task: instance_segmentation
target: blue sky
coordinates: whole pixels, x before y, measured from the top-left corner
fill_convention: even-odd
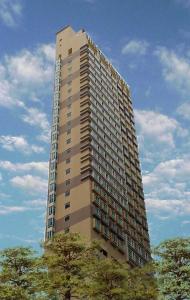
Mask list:
[[[49,135],[51,115],[51,102],[53,90],[54,52],[55,33],[62,27],[69,24],[76,30],[84,28],[115,66],[130,85],[134,104],[144,186],[148,215],[151,243],[155,244],[166,238],[189,235],[190,227],[190,152],[190,134],[189,130],[190,116],[190,0],[43,0],[0,0],[0,189],[0,248],[18,245],[30,245],[37,247],[43,237],[44,227],[49,149]]]

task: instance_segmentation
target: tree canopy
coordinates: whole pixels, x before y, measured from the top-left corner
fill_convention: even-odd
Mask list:
[[[190,238],[178,238],[171,240],[164,241],[154,249],[155,260],[143,266],[131,268],[126,261],[117,261],[112,258],[104,256],[101,252],[101,244],[94,242],[92,243],[86,242],[76,233],[56,234],[52,239],[43,243],[44,252],[42,256],[37,256],[32,248],[24,247],[9,248],[0,251],[0,299],[3,300],[67,300],[71,299],[100,300],[179,300],[190,300]]]
[[[37,262],[38,260],[36,256],[34,256],[34,252],[31,248],[21,247],[16,248],[12,248],[3,250],[0,253],[0,300],[10,300],[31,299],[32,295],[34,295],[38,289],[37,286],[38,266]]]
[[[157,247],[153,250],[156,257],[155,265],[157,274],[158,284],[161,295],[167,300],[190,300],[190,238],[174,238],[176,239],[167,240],[163,242]]]

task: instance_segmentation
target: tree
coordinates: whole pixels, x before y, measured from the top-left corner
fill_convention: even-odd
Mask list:
[[[84,289],[86,292],[87,299],[107,300],[119,300],[124,299],[123,297],[125,293],[125,289],[126,271],[124,267],[116,261],[112,259],[96,256],[88,265],[86,271],[86,275],[87,273],[86,279],[84,283]]]
[[[20,300],[20,299],[24,300],[31,299],[31,295],[34,295],[39,292],[38,288],[38,284],[36,279],[38,274],[37,259],[34,255],[34,251],[32,249],[25,247],[18,247],[16,248],[10,248],[0,251],[0,299],[3,300]]]
[[[86,290],[88,290],[89,299],[94,299],[106,300],[110,299],[119,300],[150,300],[157,299],[157,288],[155,280],[153,276],[153,267],[151,264],[144,266],[136,268],[130,268],[127,263],[121,262],[116,261],[110,258],[97,258],[94,260],[94,264],[89,264],[88,279],[86,283]]]
[[[92,300],[149,300],[156,299],[156,288],[155,281],[152,275],[150,267],[146,267],[131,269],[126,262],[119,262],[110,258],[104,258],[100,253],[101,245],[97,243],[87,244],[82,240],[79,234],[73,233],[69,233],[65,234],[58,234],[44,244],[45,253],[42,259],[42,266],[48,269],[48,278],[46,278],[43,285],[47,287],[47,291],[51,297],[55,297],[57,299],[71,299],[73,296],[79,299]]]
[[[89,243],[85,243],[77,233],[57,234],[51,239],[45,242],[43,246],[45,251],[41,257],[36,257],[32,249],[23,247],[10,249],[6,249],[0,252],[0,300],[46,300],[78,299],[93,300],[151,300],[155,299],[156,289],[154,279],[151,274],[153,270],[149,267],[135,268],[130,268],[127,263],[103,257],[100,252],[101,246],[98,242]]]
[[[138,267],[132,268],[128,270],[127,279],[125,283],[126,289],[126,294],[124,299],[127,300],[153,300],[158,298],[158,292],[157,283],[154,275],[155,273],[155,269],[153,264],[152,263],[148,263],[142,267]]]
[[[81,238],[79,234],[75,233],[68,233],[64,234],[59,234],[55,235],[52,239],[47,241],[44,245],[45,253],[42,258],[42,264],[48,268],[48,279],[49,285],[46,284],[48,292],[52,295],[54,295],[59,299],[71,299],[71,297],[79,297],[83,292],[83,284],[85,276],[85,265],[89,263],[90,259],[93,255],[95,247],[94,245],[91,246],[86,244]]]
[[[167,240],[163,242],[158,246],[154,249],[154,253],[156,256],[156,261],[155,263],[157,274],[159,288],[161,295],[164,299],[171,300],[190,300],[190,238],[176,238],[171,240]]]

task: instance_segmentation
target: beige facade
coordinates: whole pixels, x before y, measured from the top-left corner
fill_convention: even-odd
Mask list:
[[[93,42],[83,29],[76,33],[69,25],[58,32],[56,38],[56,58],[51,143],[48,196],[46,226],[46,238],[51,238],[54,233],[66,231],[79,232],[89,240],[96,239],[102,239],[102,250],[105,255],[111,256],[117,259],[126,260],[133,265],[142,264],[150,259],[150,252],[149,239],[143,193],[141,174],[140,170],[132,104],[129,89],[126,83]]]

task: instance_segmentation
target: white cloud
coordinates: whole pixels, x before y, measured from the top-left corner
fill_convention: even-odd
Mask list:
[[[21,52],[14,56],[9,56],[5,57],[5,62],[8,68],[8,72],[14,79],[14,84],[22,84],[22,86],[26,84],[29,85],[34,84],[38,86],[45,82],[48,82],[52,80],[53,68],[52,68],[54,61],[53,56],[54,48],[54,44],[45,44],[40,46],[32,52],[25,49],[21,51]]]
[[[44,179],[38,176],[26,175],[22,176],[17,176],[13,177],[10,181],[12,185],[19,188],[29,192],[31,194],[35,193],[39,193],[43,192],[43,193],[47,192],[48,183],[47,180]]]
[[[189,215],[190,213],[190,201],[188,200],[168,200],[150,199],[146,199],[146,204],[147,208],[149,211],[154,213],[157,214],[167,213],[169,215],[174,215],[178,216]]]
[[[22,6],[20,1],[18,0],[1,0],[0,3],[0,18],[2,22],[6,25],[10,27],[12,27],[16,26],[18,22],[22,15]]]
[[[26,154],[35,153],[40,153],[44,152],[44,148],[36,145],[31,145],[27,142],[26,138],[22,136],[17,136],[4,135],[0,136],[0,144],[3,146],[1,147],[9,151],[14,151],[16,150]]]
[[[143,176],[143,181],[145,192],[145,197],[148,209],[151,212],[158,216],[166,212],[168,216],[181,215],[190,215],[190,197],[189,184],[187,179],[190,175],[190,157],[183,157],[185,158],[173,159],[159,163],[151,172],[147,173]]]
[[[39,140],[46,142],[50,142],[50,125],[46,114],[38,109],[39,108],[34,108],[30,107],[32,108],[25,108],[26,112],[26,114],[22,115],[22,119],[24,122],[36,127],[40,128],[42,131],[38,138],[39,138]]]
[[[148,186],[158,184],[159,182],[164,183],[168,182],[167,181],[171,183],[172,180],[175,180],[175,184],[179,190],[180,188],[184,188],[184,185],[177,185],[177,182],[184,182],[184,180],[190,176],[190,159],[188,158],[181,159],[183,158],[179,159],[174,159],[159,163],[154,169],[153,171],[143,176],[143,182],[145,186]]]
[[[35,199],[33,200],[29,200],[25,202],[26,204],[31,206],[34,207],[46,207],[47,201],[46,199]]]
[[[187,135],[187,131],[185,129],[181,128],[180,124],[174,119],[160,113],[152,111],[140,110],[135,110],[135,115],[136,123],[139,129],[139,135],[143,138],[147,137],[151,139],[154,144],[156,141],[160,143],[164,143],[171,147],[175,146],[174,138],[174,134],[179,134],[177,135],[183,136]]]
[[[149,46],[148,42],[147,42],[143,40],[132,40],[128,42],[122,49],[122,54],[134,54],[145,55]]]
[[[21,118],[24,122],[36,127],[40,130],[39,134],[36,134],[37,139],[44,142],[50,142],[50,125],[46,113],[36,107],[28,107],[27,103],[31,101],[40,102],[44,101],[52,91],[53,85],[54,57],[55,55],[55,45],[51,44],[42,44],[33,50],[30,51],[25,49],[13,56],[10,55],[5,57],[0,63],[0,105],[9,108],[18,107],[25,112],[21,116]],[[18,146],[18,143],[22,143],[25,150],[23,151],[27,152],[27,142],[25,138],[21,137],[12,137],[9,136],[1,138],[1,143],[3,142],[4,146],[9,150],[16,147],[11,146],[13,143]],[[29,152],[41,153],[44,149],[33,144]],[[12,142],[6,140],[11,138]]]
[[[0,205],[0,215],[6,215],[12,213],[24,212],[24,211],[28,210],[28,208],[24,206],[8,206]]]
[[[21,206],[16,205],[12,206],[4,205],[0,205],[0,215],[5,215],[15,213],[20,213],[33,210],[41,210],[45,205],[45,201],[39,200],[30,200],[32,201],[25,202],[26,205],[19,205]]]
[[[48,44],[44,44],[40,45],[33,50],[24,49],[13,56],[7,55],[1,60],[0,65],[0,105],[9,108],[16,106],[25,108],[25,103],[31,101],[41,101],[43,97],[48,95],[52,89],[53,85],[54,57],[55,47],[52,43]]]
[[[48,167],[49,163],[47,162],[34,162],[34,161],[26,163],[13,163],[9,161],[0,161],[0,168],[9,171],[14,172],[23,171],[21,172],[30,171],[35,171],[45,175],[48,175]]]
[[[177,89],[183,95],[190,95],[190,59],[187,57],[182,57],[176,54],[175,52],[163,47],[159,47],[155,52],[155,53],[159,58],[160,61],[163,66],[163,73],[164,79]]]
[[[188,102],[184,103],[177,108],[177,113],[183,117],[184,119],[189,120],[190,120],[190,103],[186,103]]]
[[[55,59],[55,48],[54,44],[42,44],[39,49],[40,49],[41,53],[44,54],[45,58],[46,56],[47,61],[54,63]]]
[[[182,225],[189,225],[190,223],[190,221],[188,220],[184,220],[183,222],[182,220]]]
[[[24,105],[24,103],[18,98],[20,97],[15,96],[15,93],[14,86],[10,80],[8,80],[7,71],[6,65],[0,64],[0,105],[5,107],[9,107],[16,106],[23,107]]]

